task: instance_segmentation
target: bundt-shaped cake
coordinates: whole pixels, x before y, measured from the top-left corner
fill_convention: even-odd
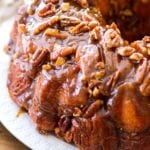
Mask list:
[[[26,109],[29,115],[41,133],[55,132],[57,136],[69,143],[73,143],[78,146],[81,150],[150,150],[150,51],[149,20],[150,18],[148,13],[150,0],[139,0],[135,1],[127,0],[105,0],[90,1],[84,0],[34,0],[29,1],[20,8],[14,24],[7,50],[11,57],[8,79],[8,87],[10,95],[15,102],[21,107]],[[143,40],[134,40],[144,34]],[[139,27],[133,17],[138,18]],[[127,41],[132,39],[132,43]],[[109,20],[112,24],[108,25]],[[116,24],[111,22],[116,21]],[[147,7],[141,7],[142,5]],[[120,27],[120,31],[117,25]]]

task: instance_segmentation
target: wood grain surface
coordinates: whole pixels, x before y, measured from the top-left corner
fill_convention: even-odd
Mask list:
[[[28,148],[20,142],[7,131],[1,123],[0,124],[0,150],[29,150],[29,148]]]

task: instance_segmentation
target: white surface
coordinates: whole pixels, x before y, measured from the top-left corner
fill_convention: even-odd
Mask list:
[[[75,147],[71,145],[66,143],[52,135],[45,136],[40,134],[36,131],[35,126],[26,113],[22,114],[20,117],[16,118],[16,115],[19,109],[13,102],[9,97],[6,85],[7,79],[7,73],[9,62],[9,57],[3,52],[3,48],[8,41],[9,37],[9,33],[11,29],[12,23],[12,21],[7,21],[0,26],[0,120],[4,125],[12,134],[26,145],[32,149],[37,150],[73,150],[77,149]]]

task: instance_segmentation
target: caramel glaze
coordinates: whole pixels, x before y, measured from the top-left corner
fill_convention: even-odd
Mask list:
[[[25,108],[28,112],[30,117],[35,123],[39,131],[43,133],[47,133],[51,131],[55,131],[56,135],[68,142],[73,142],[82,150],[132,150],[136,148],[138,150],[148,150],[150,147],[150,59],[150,37],[146,36],[141,40],[130,43],[123,39],[119,30],[115,24],[105,25],[105,21],[102,17],[101,13],[94,7],[88,7],[87,1],[78,0],[78,5],[75,1],[51,0],[41,1],[35,0],[28,4],[24,4],[20,9],[15,21],[7,51],[11,56],[11,60],[8,78],[8,87],[10,95],[15,102],[21,107]],[[56,17],[52,24],[53,17]],[[83,9],[81,6],[85,6]]]

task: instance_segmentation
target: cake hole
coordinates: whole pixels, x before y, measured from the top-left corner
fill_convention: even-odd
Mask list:
[[[113,22],[115,22],[118,26],[124,39],[129,41],[130,42],[141,39],[146,35],[150,35],[150,12],[149,14],[150,6],[150,0],[144,0],[146,1],[140,0],[104,0],[106,1],[100,0],[94,0],[96,1],[89,0],[90,4],[90,5],[94,5],[99,8],[103,16],[106,21],[106,24],[110,24]]]

